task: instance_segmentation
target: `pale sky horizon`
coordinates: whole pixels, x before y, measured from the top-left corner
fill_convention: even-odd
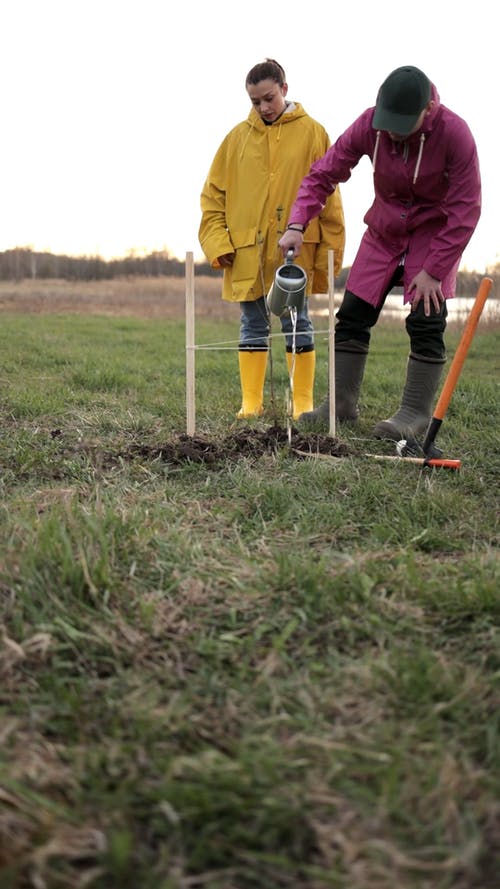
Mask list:
[[[339,8],[321,0],[309,8],[296,0],[281,5],[262,0],[238,8],[232,0],[216,0],[204,5],[188,0],[174,7],[170,0],[19,0],[0,9],[3,43],[0,66],[4,88],[3,175],[0,251],[22,246],[61,254],[121,257],[132,251],[147,252],[165,249],[182,260],[191,251],[196,261],[204,259],[198,241],[200,190],[217,147],[230,129],[248,115],[250,105],[245,88],[247,70],[267,56],[275,57],[286,70],[290,98],[301,102],[307,112],[324,125],[332,141],[375,100],[379,85],[395,67],[409,63],[422,68],[436,85],[441,101],[468,122],[478,146],[483,188],[483,209],[480,222],[463,256],[461,268],[482,273],[500,261],[498,148],[499,139],[497,35],[489,1],[476,0],[465,16],[457,2],[423,0],[404,9],[395,0],[363,1]],[[362,220],[373,198],[371,166],[365,157],[341,189],[346,219],[344,266],[351,265],[365,227]]]

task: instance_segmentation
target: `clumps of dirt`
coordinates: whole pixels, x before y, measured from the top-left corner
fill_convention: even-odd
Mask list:
[[[315,433],[304,434],[292,428],[290,432],[285,428],[276,425],[265,429],[246,427],[240,428],[219,441],[197,436],[180,435],[176,440],[157,445],[135,445],[128,452],[128,457],[139,457],[151,460],[157,459],[177,465],[187,462],[201,463],[212,466],[228,460],[235,460],[242,457],[258,458],[263,456],[276,454],[289,448],[291,454],[298,459],[304,459],[310,455],[320,454],[337,457],[348,456],[348,447],[337,439],[325,434]],[[122,460],[125,455],[121,454]]]

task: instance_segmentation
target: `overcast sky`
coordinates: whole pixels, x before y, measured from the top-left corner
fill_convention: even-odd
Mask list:
[[[0,8],[2,108],[3,116],[1,147],[3,175],[0,226],[0,251],[21,245],[76,255],[122,256],[130,250],[164,249],[183,259],[187,251],[202,259],[198,241],[199,195],[213,155],[228,130],[247,116],[250,107],[245,88],[246,71],[267,56],[275,57],[286,70],[290,98],[301,102],[307,112],[325,126],[332,141],[367,107],[374,104],[379,85],[394,68],[407,63],[421,67],[436,85],[442,102],[468,121],[478,146],[483,182],[483,215],[463,258],[463,267],[482,272],[500,260],[500,135],[498,38],[490,0],[477,0],[468,6],[447,0],[422,0],[411,5],[385,0],[360,0],[354,3],[255,0],[247,5],[225,0],[201,3],[196,0],[36,0],[5,0]],[[348,235],[344,263],[351,264],[364,228],[362,220],[373,194],[370,163],[364,158],[342,190]]]

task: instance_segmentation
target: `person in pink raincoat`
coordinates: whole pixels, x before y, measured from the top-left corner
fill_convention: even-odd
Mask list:
[[[335,376],[337,420],[354,422],[359,416],[358,400],[369,348],[371,329],[376,324],[388,293],[396,286],[402,286],[409,311],[405,322],[410,344],[406,380],[399,408],[392,417],[376,424],[373,435],[396,441],[425,432],[432,414],[432,406],[446,358],[444,338],[447,314],[446,301],[454,296],[457,270],[463,253],[477,225],[481,210],[481,182],[476,143],[466,122],[441,103],[437,90],[425,73],[415,66],[403,66],[391,72],[379,89],[375,106],[364,111],[317,162],[313,163],[300,186],[288,220],[289,227],[278,242],[285,256],[290,249],[298,256],[302,247],[302,231],[320,211],[325,201],[339,183],[347,181],[361,158],[367,154],[373,165],[374,199],[363,220],[367,225],[349,274],[343,299],[335,320]],[[300,416],[297,422],[304,427],[325,427],[329,420],[329,396],[319,407]]]

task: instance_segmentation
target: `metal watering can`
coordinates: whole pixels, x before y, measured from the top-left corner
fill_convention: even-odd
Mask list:
[[[268,308],[274,314],[281,317],[294,307],[299,312],[304,304],[307,280],[307,276],[301,267],[293,263],[294,250],[289,250],[287,254],[285,264],[279,267],[275,274],[275,278],[267,297]]]

